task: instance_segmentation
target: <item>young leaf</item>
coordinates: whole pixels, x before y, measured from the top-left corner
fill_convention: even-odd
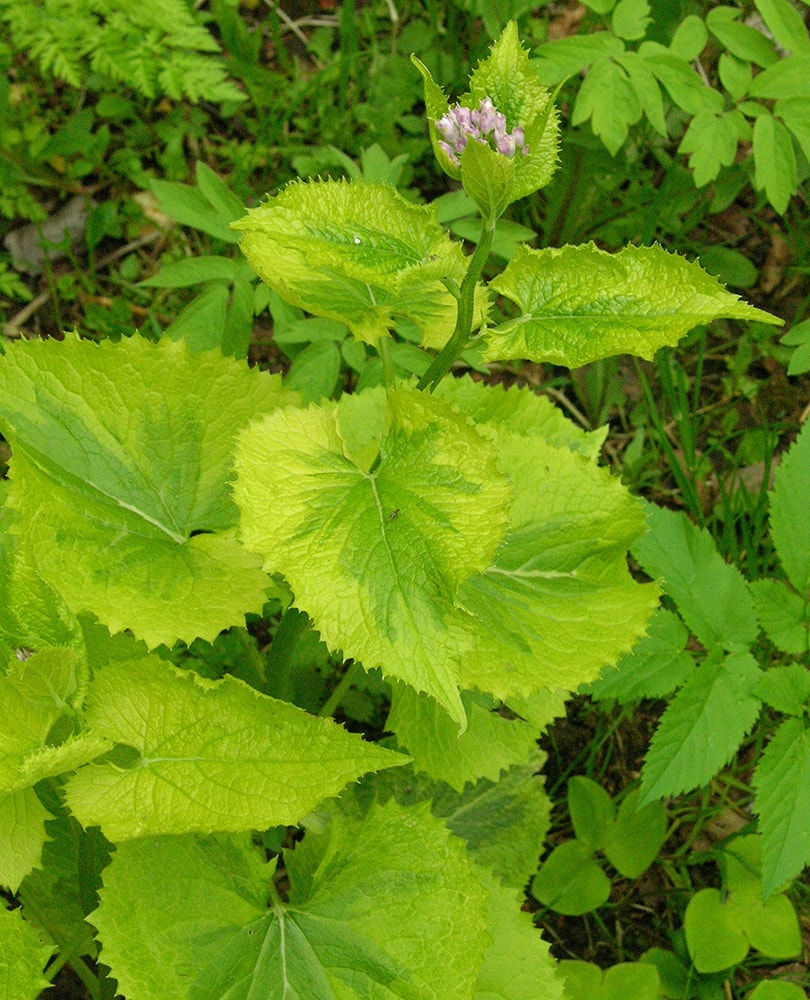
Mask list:
[[[43,943],[36,931],[23,920],[19,910],[11,911],[3,904],[0,908],[0,1000],[36,1000],[51,984],[44,976],[42,971],[54,950],[53,946]]]
[[[627,571],[626,550],[643,528],[643,515],[638,504],[609,472],[567,449],[551,448],[540,437],[517,435],[495,427],[501,470],[510,477],[515,492],[507,537],[490,567],[460,585],[458,603],[477,618],[475,648],[463,655],[462,686],[488,691],[503,700],[530,694],[542,688],[573,690],[625,653],[642,633],[656,601],[657,587],[637,584]]]
[[[757,794],[755,805],[759,818],[758,827],[763,839],[762,862],[763,891],[766,896],[776,891],[810,863],[810,737],[802,719],[791,718],[783,722],[763,753],[756,771],[754,782]]]
[[[105,878],[101,905],[92,917],[102,939],[104,957],[124,993],[145,1000],[186,1000],[191,997],[314,998],[353,1000],[374,997],[408,1000],[470,1000],[489,937],[486,932],[488,896],[462,846],[424,807],[405,810],[393,803],[373,809],[362,822],[342,818],[320,835],[309,831],[295,850],[285,852],[290,902],[281,901],[272,885],[274,864],[263,863],[248,837],[149,837],[119,845]]]
[[[666,839],[667,823],[666,811],[662,803],[654,801],[639,809],[639,789],[634,789],[623,799],[615,819],[608,823],[605,833],[604,852],[611,864],[626,878],[636,879],[652,864]]]
[[[34,867],[39,865],[46,838],[45,821],[50,815],[40,802],[32,787],[4,795],[0,794],[0,886],[8,887],[15,894],[22,880]]]
[[[683,792],[704,784],[730,760],[742,739],[756,721],[760,708],[756,692],[761,673],[755,659],[749,653],[736,653],[716,662],[708,660],[698,668],[670,703],[652,740],[642,773],[641,805]]]
[[[290,704],[266,697],[229,675],[219,681],[208,681],[191,672],[178,670],[154,655],[137,662],[108,664],[94,676],[88,695],[87,720],[95,733],[139,752],[137,758],[126,767],[111,761],[81,769],[67,782],[66,801],[83,826],[100,825],[107,839],[119,841],[148,834],[229,831],[296,823],[321,800],[335,794],[366,771],[405,763],[408,758],[362,741],[327,719],[313,717]]]
[[[749,941],[739,922],[737,913],[720,894],[719,889],[707,888],[699,891],[690,899],[684,918],[684,927],[689,954],[697,971],[701,973],[718,972],[736,965],[743,961],[749,951]]]
[[[287,301],[315,315],[345,322],[356,337],[373,345],[388,334],[396,319],[408,318],[441,346],[451,334],[455,323],[456,301],[441,281],[448,278],[461,283],[467,266],[459,243],[452,241],[436,221],[434,209],[409,202],[392,186],[362,182],[321,181],[294,183],[232,225],[243,233],[240,247],[257,274]]]
[[[459,736],[457,723],[433,700],[418,694],[407,685],[395,684],[393,688],[392,707],[385,727],[396,734],[398,744],[408,751],[413,760],[415,769],[427,773],[434,781],[443,781],[459,793],[468,784],[483,778],[497,782],[502,771],[527,762],[532,756],[538,734],[533,727],[518,719],[506,719],[493,710],[492,699],[475,692],[464,692],[461,697],[467,720],[467,729]]]
[[[647,634],[641,637],[631,651],[620,659],[615,669],[606,669],[598,680],[587,686],[586,692],[597,701],[616,699],[623,704],[635,702],[645,698],[662,698],[671,694],[685,682],[695,667],[693,657],[685,650],[690,633],[676,614],[659,608],[650,620]]]
[[[378,441],[379,463],[373,471],[367,454],[356,463],[348,454],[337,403],[306,410],[283,410],[254,424],[243,434],[237,449],[234,495],[242,511],[242,537],[248,547],[262,554],[268,570],[284,573],[294,591],[297,605],[310,614],[327,645],[433,696],[458,722],[464,717],[458,693],[458,658],[472,643],[469,620],[455,605],[458,583],[489,564],[505,532],[509,489],[492,446],[445,402],[403,387],[391,396],[391,427]]]
[[[785,456],[774,478],[774,487],[770,504],[770,521],[771,535],[777,553],[790,581],[801,596],[810,590],[810,518],[808,507],[807,483],[810,478],[810,431],[805,427]]]
[[[234,437],[250,418],[270,412],[285,397],[279,378],[252,371],[217,352],[192,354],[184,344],[162,341],[156,346],[138,337],[98,345],[72,337],[63,342],[20,342],[0,358],[0,422],[12,445],[10,506],[20,509],[16,528],[42,577],[59,593],[72,612],[91,611],[114,632],[128,628],[151,645],[214,637],[224,628],[242,621],[245,612],[261,610],[266,582],[255,557],[245,551],[232,534],[239,513],[229,494],[228,480]]]
[[[615,820],[615,807],[609,795],[600,785],[585,776],[575,776],[569,780],[567,788],[567,803],[572,824],[577,840],[592,851],[601,850],[604,844],[605,834],[610,823]]]
[[[660,347],[674,344],[694,326],[721,317],[752,319],[777,324],[782,321],[741,301],[695,264],[661,248],[629,246],[613,255],[591,244],[532,250],[522,247],[490,287],[517,304],[522,314],[486,331],[485,360],[525,358],[576,368],[596,359],[626,352],[650,359]]]
[[[601,868],[592,857],[591,851],[577,840],[570,840],[554,848],[531,883],[531,893],[539,902],[559,913],[570,916],[578,916],[599,908],[606,902],[610,894],[611,884]]]
[[[662,995],[657,968],[653,965],[640,962],[625,962],[614,965],[604,971],[593,963],[570,960],[563,960],[560,964],[560,971],[565,978],[566,988],[566,996],[581,998],[586,997],[590,1000],[626,1000],[631,997],[635,1000],[657,1000]]]
[[[633,554],[648,575],[661,579],[664,590],[675,602],[683,619],[701,643],[708,648],[719,645],[728,651],[747,648],[757,638],[758,630],[753,602],[745,580],[736,566],[726,563],[718,553],[713,540],[707,531],[698,529],[685,514],[647,504],[649,532],[634,544]]]

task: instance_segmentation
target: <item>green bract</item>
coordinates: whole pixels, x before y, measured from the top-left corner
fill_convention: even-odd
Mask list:
[[[455,320],[455,300],[442,282],[448,280],[460,282],[466,269],[460,245],[450,239],[437,222],[434,209],[409,203],[394,188],[383,184],[319,181],[294,183],[232,225],[243,233],[240,247],[260,277],[288,301],[316,315],[345,321],[356,337],[373,345],[386,335],[398,319],[409,319],[422,330],[426,345],[439,346],[450,336]]]
[[[457,167],[440,145],[441,137],[435,125],[451,108],[448,100],[423,63],[411,57],[423,76],[426,109],[434,152],[442,169],[452,177],[461,179],[465,189],[479,207],[484,218],[496,219],[511,202],[530,194],[548,184],[556,168],[558,149],[558,119],[551,92],[542,84],[518,38],[516,24],[512,20],[492,48],[490,54],[470,76],[468,92],[459,98],[461,107],[476,108],[481,100],[489,98],[496,109],[504,115],[509,129],[522,128],[529,153],[508,157],[476,141],[469,142]]]

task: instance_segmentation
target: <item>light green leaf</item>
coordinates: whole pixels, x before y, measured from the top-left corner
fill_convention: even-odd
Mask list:
[[[247,836],[146,838],[119,845],[105,878],[101,905],[93,916],[104,945],[104,955],[124,994],[143,1000],[220,1000],[235,996],[268,1000],[358,1000],[373,997],[383,1000],[470,1000],[488,939],[486,932],[488,893],[480,883],[461,843],[422,807],[405,810],[393,803],[375,808],[362,822],[342,818],[320,835],[309,831],[295,850],[285,852],[290,902],[281,901],[273,884],[274,866],[263,863]]]
[[[60,594],[72,612],[91,611],[114,632],[128,628],[151,645],[214,637],[224,628],[242,621],[245,612],[261,610],[266,582],[257,561],[232,536],[238,513],[229,493],[228,480],[234,436],[250,418],[270,412],[285,397],[278,378],[251,370],[215,352],[192,354],[184,344],[162,341],[156,346],[138,337],[98,345],[72,337],[63,342],[24,342],[13,346],[0,361],[0,423],[13,444],[12,485],[8,503],[20,512],[15,530],[22,536],[41,576]]]
[[[787,719],[780,727],[762,754],[754,779],[757,794],[755,808],[759,816],[759,830],[763,839],[762,863],[763,867],[763,889],[766,896],[776,891],[810,863],[810,735],[801,719]]]
[[[201,255],[194,257],[186,257],[164,264],[157,273],[139,283],[139,287],[178,288],[188,287],[214,280],[231,282],[238,277],[252,277],[252,273],[246,261],[218,256]]]
[[[560,972],[565,977],[566,997],[586,998],[590,1000],[626,1000],[631,997],[635,1000],[657,1000],[661,996],[658,972],[654,965],[637,962],[618,963],[603,971],[600,967],[592,963],[572,960],[565,960],[560,963]]]
[[[409,319],[441,346],[450,335],[455,323],[456,301],[441,281],[448,278],[460,283],[467,268],[460,244],[450,239],[435,219],[435,209],[410,203],[394,188],[380,183],[333,181],[295,182],[232,225],[243,234],[240,247],[253,268],[266,283],[288,302],[316,315],[345,322],[356,337],[373,345],[390,330],[398,318]]]
[[[496,222],[514,200],[516,159],[505,156],[483,143],[471,141],[466,146],[460,157],[461,177],[464,190],[474,202],[489,228],[493,228]]]
[[[785,456],[775,474],[773,492],[770,499],[770,526],[772,540],[788,578],[800,595],[810,590],[810,497],[807,490],[807,484],[810,479],[810,431],[805,427]]]
[[[694,14],[690,14],[678,22],[668,49],[676,56],[688,64],[697,59],[708,41],[708,33],[702,19]]]
[[[554,849],[543,864],[531,883],[531,893],[539,902],[557,912],[570,916],[578,916],[599,908],[606,902],[610,894],[611,884],[599,865],[593,860],[590,849],[575,839],[561,844]]]
[[[796,55],[785,59],[777,59],[762,72],[755,77],[750,91],[750,96],[770,100],[783,100],[796,98],[807,99],[810,95],[810,55]]]
[[[582,34],[555,40],[541,45],[536,49],[537,57],[532,63],[541,82],[549,86],[556,86],[604,56],[612,56],[617,59],[625,50],[622,41],[609,32],[599,32],[591,34]]]
[[[687,63],[664,47],[652,42],[646,41],[641,44],[638,51],[656,77],[664,86],[675,104],[691,115],[704,111],[717,114],[723,111],[724,103],[722,95],[716,90],[706,85],[701,78]]]
[[[810,640],[810,603],[780,579],[762,579],[749,583],[762,627],[768,637],[778,649],[789,654],[799,655],[808,652]]]
[[[794,983],[782,980],[766,979],[760,981],[749,995],[747,1000],[806,1000],[806,992],[799,986]]]
[[[0,884],[15,893],[23,879],[40,862],[43,846],[46,840],[45,821],[50,815],[41,804],[33,788],[28,788],[6,795],[0,795]]]
[[[792,196],[795,194],[797,185],[797,166],[792,139],[789,131],[783,123],[768,113],[758,116],[754,124],[753,135],[753,149],[755,165],[755,184],[758,190],[764,190],[770,204],[781,214],[785,212]]]
[[[643,632],[656,600],[656,586],[636,584],[627,570],[626,549],[643,529],[643,515],[637,502],[608,471],[567,450],[550,447],[541,439],[498,430],[496,439],[501,468],[511,479],[515,494],[510,511],[509,532],[492,565],[485,572],[469,578],[459,589],[457,601],[477,619],[475,647],[463,656],[462,685],[487,691],[504,700],[530,694],[542,688],[574,689],[626,652]]]
[[[777,118],[781,119],[794,136],[806,158],[810,160],[810,107],[807,98],[789,98],[784,100],[779,100],[775,103],[774,112]]]
[[[746,132],[751,133],[744,119],[738,111],[734,110],[720,115],[702,112],[693,118],[678,148],[679,152],[690,154],[689,163],[693,173],[696,186],[701,187],[716,177],[723,166],[730,166],[735,159],[739,141],[746,138]]]
[[[567,448],[591,459],[598,458],[607,433],[607,426],[587,432],[567,418],[546,396],[518,386],[490,385],[465,377],[442,380],[434,394],[451,403],[472,419],[483,433],[505,431],[541,438],[548,444],[560,448]]]
[[[228,212],[223,214],[218,208],[212,206],[200,189],[183,184],[156,179],[149,182],[153,193],[156,197],[161,210],[183,225],[197,229],[228,243],[238,243],[238,237],[229,229],[234,216]]]
[[[209,351],[221,346],[225,324],[229,294],[229,285],[223,281],[211,284],[183,308],[177,316],[164,332],[164,336],[176,341],[184,340],[193,352]]]
[[[737,913],[723,898],[718,889],[709,888],[698,891],[690,900],[684,918],[684,927],[689,953],[696,970],[701,973],[718,972],[736,965],[743,961],[749,951],[749,941],[739,922]]]
[[[578,841],[592,851],[601,850],[604,844],[605,835],[609,824],[615,819],[615,807],[608,793],[592,779],[580,775],[570,778],[567,788],[567,804],[574,832]]]
[[[798,53],[810,53],[810,40],[802,15],[786,0],[755,0],[756,7],[762,16],[766,25],[777,44],[787,52]]]
[[[606,669],[600,678],[587,687],[587,691],[596,701],[615,699],[624,704],[638,701],[644,698],[662,698],[668,696],[685,682],[694,669],[694,660],[686,650],[689,632],[676,614],[659,608],[650,620],[647,634],[641,637],[631,651],[620,659],[615,669]]]
[[[654,801],[639,809],[639,789],[633,789],[622,801],[615,819],[607,825],[605,833],[604,851],[607,858],[620,874],[631,879],[636,879],[652,864],[666,839],[667,819],[666,811],[662,803]]]
[[[458,659],[473,643],[470,619],[456,608],[456,591],[462,580],[488,566],[505,532],[509,488],[505,476],[499,472],[494,448],[445,402],[404,387],[391,395],[390,427],[379,440],[379,464],[371,472],[366,455],[359,465],[348,455],[337,403],[303,411],[286,409],[257,422],[243,434],[237,450],[234,495],[242,511],[242,535],[247,546],[263,554],[267,570],[284,573],[294,591],[297,605],[312,617],[326,644],[411,685],[435,698],[458,722],[464,718],[458,691]]]
[[[614,58],[621,65],[626,72],[639,100],[644,114],[659,134],[664,137],[668,136],[662,96],[658,82],[646,63],[637,52],[628,51]]]
[[[529,997],[545,1000],[564,1000],[564,980],[558,975],[556,963],[549,954],[547,945],[539,936],[529,914],[522,910],[523,895],[497,885],[490,879],[483,880],[490,890],[490,901],[488,907],[488,930],[494,940],[485,952],[472,1000],[525,1000]]]
[[[320,340],[306,346],[295,358],[287,374],[285,383],[288,388],[300,391],[304,405],[329,397],[334,393],[337,386],[340,371],[341,357],[339,349],[332,340]]]
[[[632,552],[647,574],[662,581],[663,590],[674,600],[683,619],[701,643],[708,648],[718,645],[729,651],[747,648],[757,638],[758,630],[754,605],[744,578],[736,566],[726,563],[717,551],[714,541],[708,532],[697,528],[684,513],[671,511],[648,503],[647,510],[649,532],[635,543]]]
[[[777,61],[779,57],[772,42],[762,33],[740,21],[741,10],[733,7],[718,5],[708,11],[706,18],[706,24],[711,34],[733,55],[742,60],[751,61],[762,67],[768,66]]]
[[[577,367],[597,359],[624,352],[651,359],[660,346],[676,344],[692,327],[722,317],[778,323],[776,318],[743,302],[697,265],[656,245],[651,247],[629,246],[613,255],[591,244],[534,250],[520,248],[503,273],[491,282],[491,288],[515,302],[522,314],[486,332],[485,359],[527,359]]]
[[[611,155],[615,155],[626,139],[629,127],[641,119],[642,105],[637,93],[624,69],[610,57],[606,56],[598,59],[593,63],[580,88],[571,117],[571,123],[578,126],[590,118],[594,134],[600,137]]]
[[[706,784],[730,759],[758,717],[761,705],[755,692],[762,673],[755,659],[749,653],[737,653],[717,662],[707,660],[691,676],[669,704],[653,737],[643,768],[640,801],[644,804]]]
[[[773,666],[763,674],[758,685],[757,694],[768,706],[780,712],[801,717],[810,702],[810,673],[805,666],[799,663],[793,663],[786,666]]]
[[[443,781],[460,793],[466,785],[484,778],[497,782],[502,772],[516,765],[526,764],[533,754],[538,732],[523,720],[504,718],[495,711],[492,699],[475,692],[464,692],[461,697],[467,720],[467,729],[459,736],[457,723],[433,700],[417,693],[408,686],[396,683],[393,687],[392,707],[385,727],[396,734],[398,744],[408,751],[417,771],[423,771],[436,781]]]
[[[35,930],[23,920],[20,910],[10,911],[4,905],[0,907],[0,1000],[34,1000],[41,995],[41,991],[51,986],[42,971],[54,949],[51,945],[44,944]]]
[[[650,5],[648,0],[619,0],[612,12],[611,22],[614,33],[619,37],[628,40],[638,40],[645,36],[647,28],[651,21],[650,15]]]
[[[720,55],[718,62],[718,73],[721,83],[735,102],[739,102],[748,94],[753,77],[750,63],[738,59],[725,52]]]
[[[137,751],[137,757],[126,765],[109,761],[82,769],[69,780],[66,793],[68,804],[83,826],[100,825],[107,839],[119,841],[148,834],[229,831],[296,823],[323,798],[334,795],[365,772],[404,763],[407,758],[362,741],[327,719],[314,717],[291,705],[262,695],[244,683],[230,676],[210,682],[189,671],[181,671],[152,655],[137,662],[109,664],[97,673],[88,692],[87,722],[98,735]]]

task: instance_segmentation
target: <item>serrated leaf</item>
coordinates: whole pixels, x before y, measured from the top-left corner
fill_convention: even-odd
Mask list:
[[[797,167],[793,143],[790,133],[784,124],[772,115],[766,113],[757,116],[753,130],[753,149],[755,168],[755,184],[758,190],[763,190],[772,206],[781,214],[785,212],[797,186]]]
[[[35,1000],[50,984],[43,974],[42,970],[54,950],[51,945],[44,944],[35,930],[23,920],[19,910],[11,911],[4,904],[0,909],[0,999],[5,1000]]]
[[[443,345],[455,327],[456,301],[441,281],[448,278],[460,283],[467,268],[460,244],[451,240],[437,222],[434,209],[409,202],[391,185],[331,180],[294,183],[232,225],[242,233],[240,247],[257,274],[285,300],[313,314],[346,323],[356,337],[373,345],[389,332],[397,319],[407,318],[417,325],[428,343]]]
[[[678,794],[707,783],[730,759],[759,714],[760,703],[755,691],[762,673],[755,659],[748,653],[737,653],[717,662],[705,661],[691,676],[669,704],[653,737],[643,768],[640,801],[644,805],[656,799]]]
[[[789,654],[800,655],[808,651],[810,623],[810,604],[780,579],[762,579],[749,583],[763,630],[777,649]]]
[[[464,582],[458,591],[458,603],[477,618],[475,648],[463,656],[462,675],[463,686],[485,690],[504,700],[528,695],[542,688],[574,690],[631,647],[639,637],[656,602],[656,587],[637,584],[627,570],[626,550],[644,526],[638,502],[605,470],[566,449],[551,448],[540,438],[514,434],[495,428],[501,470],[510,477],[514,490],[508,535],[490,568]]]
[[[545,442],[559,448],[567,448],[591,459],[596,459],[599,455],[607,433],[607,426],[587,432],[567,418],[546,396],[538,394],[527,387],[491,385],[465,377],[445,379],[436,388],[435,395],[448,401],[472,419],[482,432],[489,433],[486,425],[491,425],[492,429],[501,430],[542,438]]]
[[[606,56],[598,59],[593,63],[580,88],[571,117],[571,124],[578,125],[590,118],[594,133],[601,138],[608,151],[614,156],[626,139],[629,127],[640,120],[642,112],[641,101],[626,72],[617,62]]]
[[[810,702],[810,673],[803,664],[793,663],[783,667],[777,666],[769,668],[761,677],[757,690],[758,696],[770,707],[780,712],[801,717]]]
[[[327,645],[431,695],[458,721],[464,718],[458,691],[458,658],[472,644],[470,620],[454,606],[459,582],[489,564],[505,531],[509,489],[505,476],[499,472],[494,448],[445,402],[403,387],[391,396],[390,427],[379,440],[379,463],[374,470],[347,457],[337,403],[301,411],[285,410],[256,423],[242,436],[237,450],[234,495],[242,511],[242,534],[246,545],[264,555],[266,569],[285,574],[294,592],[298,606],[310,614]]]
[[[604,357],[626,352],[650,359],[661,346],[674,344],[694,326],[721,317],[779,323],[775,317],[744,303],[696,265],[659,247],[627,247],[613,255],[591,244],[534,250],[521,247],[503,272],[490,283],[492,288],[518,305],[521,315],[485,332],[485,360],[525,358],[574,368]]]
[[[502,772],[514,766],[524,764],[532,757],[538,734],[534,728],[520,719],[506,719],[493,710],[492,699],[475,692],[463,692],[461,697],[467,720],[467,729],[459,735],[457,722],[432,699],[418,694],[408,686],[397,684],[393,685],[392,707],[385,726],[396,734],[398,744],[407,750],[417,771],[423,771],[436,781],[443,781],[459,793],[466,785],[482,778],[497,782]]]
[[[45,821],[50,815],[40,802],[33,788],[27,788],[7,795],[0,795],[0,885],[7,887],[15,894],[23,879],[40,862],[43,846],[46,840]]]
[[[774,477],[774,487],[770,502],[770,524],[771,536],[777,553],[788,578],[800,595],[810,590],[810,505],[808,501],[807,484],[810,479],[810,433],[805,427],[783,459]]]
[[[801,719],[788,719],[781,725],[761,756],[754,780],[757,795],[755,805],[759,818],[758,826],[763,839],[762,862],[764,895],[769,895],[798,874],[810,861],[810,737]]]
[[[567,804],[574,832],[578,841],[592,851],[601,850],[604,843],[605,834],[609,824],[615,819],[615,807],[608,793],[594,781],[584,776],[574,776],[569,780],[567,788]]]
[[[114,842],[152,834],[229,831],[296,823],[322,799],[335,794],[366,771],[404,763],[407,758],[362,741],[327,719],[314,717],[289,704],[265,696],[231,676],[210,682],[189,671],[180,671],[154,655],[137,662],[109,664],[97,673],[88,692],[86,718],[93,731],[109,740],[135,749],[138,755],[127,767],[110,761],[83,768],[68,781],[65,799],[83,826],[100,825],[106,837]]]
[[[647,698],[660,698],[668,696],[685,682],[695,667],[693,657],[685,650],[690,634],[676,614],[659,608],[650,620],[646,635],[641,637],[631,651],[620,659],[615,669],[607,669],[598,680],[589,685],[586,690],[597,701],[615,699],[624,704]]]
[[[559,913],[570,916],[578,916],[599,908],[609,899],[611,886],[610,882],[600,867],[592,858],[591,851],[576,839],[562,843],[553,850],[541,867],[531,884],[531,893],[539,902]]]
[[[666,839],[667,827],[667,814],[662,802],[652,802],[639,809],[639,789],[634,789],[623,799],[614,820],[608,823],[605,833],[604,852],[611,864],[626,878],[636,879],[652,864]]]
[[[488,928],[493,940],[485,952],[472,1000],[525,1000],[529,997],[537,997],[543,1000],[564,1000],[564,980],[558,975],[556,963],[549,954],[547,944],[539,936],[529,914],[522,911],[523,893],[517,895],[487,879],[486,883],[490,891],[488,910]]]
[[[103,954],[124,993],[145,1000],[218,1000],[237,995],[248,1000],[282,1000],[286,997],[351,1000],[370,997],[410,1000],[466,1000],[473,995],[477,971],[489,941],[486,929],[487,890],[479,884],[462,845],[421,807],[405,810],[393,803],[373,809],[363,821],[340,820],[320,835],[309,832],[294,851],[285,852],[290,902],[281,902],[271,885],[274,866],[263,863],[247,836],[149,838],[120,844],[106,875],[101,904],[93,916],[103,942]]]
[[[72,612],[91,611],[114,632],[128,628],[151,645],[208,638],[262,607],[266,580],[254,556],[246,552],[232,535],[238,512],[228,492],[233,437],[250,418],[271,411],[284,397],[279,378],[253,371],[215,352],[192,354],[184,344],[162,341],[155,346],[138,337],[98,345],[72,337],[63,342],[26,342],[15,345],[0,361],[0,421],[13,446],[10,505],[20,510],[15,531],[22,536],[41,575],[60,594]]]
[[[726,563],[717,551],[714,541],[708,531],[697,528],[684,513],[671,511],[649,504],[646,506],[649,532],[633,545],[633,554],[647,574],[654,578],[660,578],[665,592],[674,600],[683,619],[701,643],[708,648],[718,645],[729,651],[747,648],[756,638],[758,630],[754,604],[744,578],[736,566]]]

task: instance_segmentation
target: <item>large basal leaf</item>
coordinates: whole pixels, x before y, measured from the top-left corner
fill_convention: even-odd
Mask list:
[[[331,403],[305,411],[284,409],[252,425],[240,438],[235,462],[238,475],[233,494],[242,511],[241,530],[245,546],[263,554],[266,570],[284,573],[294,591],[297,605],[310,615],[327,645],[433,696],[459,723],[465,717],[458,693],[458,656],[471,646],[470,621],[455,605],[457,587],[464,579],[488,566],[505,532],[509,488],[493,447],[444,402],[404,387],[392,395],[388,430],[376,441],[340,427],[348,412]],[[372,430],[379,425],[373,410],[362,413]],[[371,466],[373,451],[379,452],[379,465]]]
[[[425,343],[441,346],[449,337],[455,325],[456,301],[441,281],[447,278],[460,282],[467,268],[459,243],[452,241],[435,219],[435,210],[406,201],[393,186],[365,182],[317,181],[294,183],[232,225],[243,233],[240,246],[255,272],[285,300],[314,314],[346,323],[357,338],[373,344],[386,335],[397,319],[411,319],[428,338]]]
[[[106,875],[101,905],[92,917],[101,934],[102,960],[110,965],[123,993],[138,1000],[357,1000],[470,1000],[489,937],[486,932],[488,892],[478,881],[462,844],[422,807],[406,810],[390,802],[358,822],[343,818],[318,836],[311,832],[285,857],[290,902],[282,901],[272,887],[275,865],[264,863],[247,836],[147,838],[120,844]]]
[[[642,773],[641,804],[646,805],[656,799],[678,794],[707,783],[731,758],[743,738],[753,725],[760,711],[760,702],[755,692],[762,673],[755,659],[748,653],[736,653],[715,661],[707,660],[691,676],[670,703],[652,740]]]
[[[708,531],[699,529],[685,514],[646,504],[649,532],[633,545],[633,554],[648,575],[660,579],[663,589],[674,600],[683,619],[701,643],[707,647],[718,645],[727,650],[747,649],[757,636],[758,627],[754,602],[745,580],[737,567],[724,561]]]
[[[465,581],[459,589],[459,603],[476,618],[476,646],[463,658],[462,679],[464,687],[477,687],[507,701],[512,696],[524,696],[543,688],[571,690],[597,677],[601,669],[629,650],[642,633],[657,602],[657,587],[635,583],[627,569],[626,552],[645,527],[641,507],[609,472],[565,448],[553,448],[538,437],[526,437],[499,430],[496,438],[501,468],[510,478],[514,491],[508,534],[493,563],[483,572]]]
[[[803,867],[810,864],[810,736],[802,719],[789,719],[783,722],[763,753],[755,777],[756,797],[755,808],[759,815],[758,827],[763,839],[762,856],[763,889],[766,896],[773,892],[800,873]]]
[[[467,720],[467,729],[459,736],[457,723],[432,699],[419,694],[406,685],[394,684],[392,706],[385,727],[396,734],[398,745],[406,749],[412,758],[416,770],[426,772],[434,781],[443,781],[460,793],[467,783],[477,782],[482,777],[496,782],[502,772],[516,765],[525,765],[533,755],[538,734],[534,727],[519,719],[507,719],[493,709],[492,699],[475,692],[463,692],[462,698]]]
[[[491,287],[520,307],[521,315],[485,332],[485,360],[524,359],[577,367],[600,358],[625,353],[651,358],[661,346],[676,344],[692,327],[722,317],[778,324],[782,321],[741,301],[695,264],[661,248],[629,246],[612,255],[591,244],[534,250],[520,247],[501,275],[491,281]]]
[[[81,769],[68,782],[66,796],[70,808],[84,826],[99,825],[110,840],[119,841],[148,834],[231,831],[296,823],[322,799],[335,795],[365,772],[405,763],[407,758],[363,741],[328,719],[311,716],[291,704],[266,697],[230,675],[219,681],[208,681],[191,672],[179,670],[152,655],[137,662],[108,664],[97,673],[88,692],[86,718],[93,732],[137,752],[129,763],[109,761]]]
[[[13,346],[0,361],[0,425],[13,444],[11,504],[20,516],[13,529],[21,535],[42,577],[58,591],[72,612],[91,611],[113,631],[129,629],[152,645],[202,637],[213,639],[220,630],[241,621],[245,612],[261,610],[265,580],[255,559],[231,536],[238,514],[227,487],[234,436],[250,417],[271,411],[283,396],[279,379],[250,370],[216,351],[192,355],[184,344],[164,342],[154,345],[138,337],[98,345],[72,337],[63,342],[26,342]]]
[[[0,908],[0,1000],[34,1000],[41,995],[41,991],[51,986],[42,971],[54,949],[49,944],[44,944],[35,930],[23,920],[19,910],[10,911],[3,904]]]

